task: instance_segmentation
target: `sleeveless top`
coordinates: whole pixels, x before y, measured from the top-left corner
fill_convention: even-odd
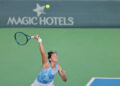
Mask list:
[[[57,73],[58,71],[58,65],[56,63],[56,69],[52,69],[50,64],[49,62],[49,67],[45,70],[41,70],[38,76],[37,77],[37,81],[44,84],[50,83],[53,79]]]

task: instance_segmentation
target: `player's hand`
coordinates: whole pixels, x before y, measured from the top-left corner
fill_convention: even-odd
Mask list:
[[[66,74],[64,70],[61,71],[62,75],[62,78],[66,83],[67,79]]]
[[[66,74],[64,70],[61,71],[63,76],[64,75]]]
[[[39,38],[40,40],[40,36],[39,35],[35,35],[34,38],[38,40]]]

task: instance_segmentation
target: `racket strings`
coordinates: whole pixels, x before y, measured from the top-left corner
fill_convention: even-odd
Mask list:
[[[17,40],[18,44],[22,44],[20,45],[25,44],[26,44],[28,40],[26,36],[25,35],[21,33],[17,33],[16,36],[16,42]]]

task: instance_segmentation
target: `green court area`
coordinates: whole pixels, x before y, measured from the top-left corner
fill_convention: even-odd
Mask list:
[[[9,29],[5,28],[4,29],[0,29],[0,86],[30,86],[32,82],[33,82],[40,71],[42,62],[38,44],[37,40],[33,39],[30,40],[27,45],[23,46],[21,46],[17,45],[14,39],[14,33],[17,32],[23,32],[29,35],[34,35],[39,34],[43,40],[43,44],[45,49],[46,55],[48,51],[56,51],[58,55],[59,62],[58,62],[66,72],[67,78],[68,76],[68,81],[64,83],[59,76],[59,75],[56,76],[54,80],[55,86],[85,86],[92,77],[120,77],[120,29],[72,29],[44,29],[37,29],[33,28],[27,29],[16,28],[16,29],[9,28]]]

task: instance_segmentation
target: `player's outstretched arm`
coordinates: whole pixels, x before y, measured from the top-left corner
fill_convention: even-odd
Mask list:
[[[67,80],[67,78],[64,70],[62,70],[62,68],[58,63],[58,70],[59,74],[62,79],[62,80],[66,82]]]
[[[40,52],[42,56],[42,64],[47,64],[48,60],[47,62],[47,57],[45,53],[44,48],[42,42],[42,40],[39,35],[36,35],[33,37],[39,41]]]

